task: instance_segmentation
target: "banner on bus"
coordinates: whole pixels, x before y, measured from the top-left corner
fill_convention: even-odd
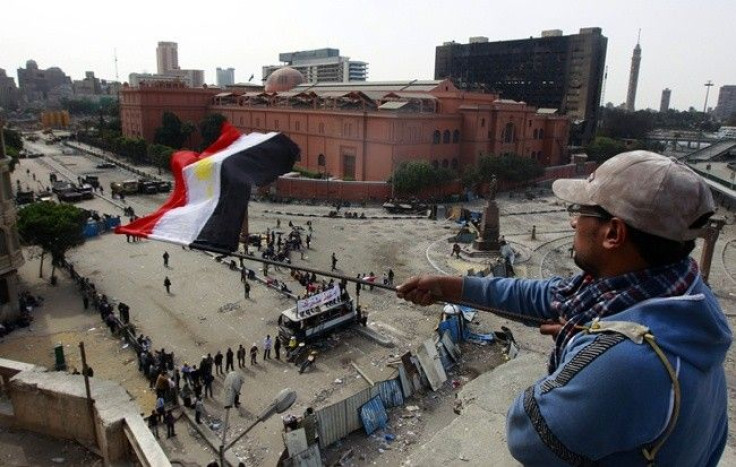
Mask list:
[[[297,312],[299,315],[321,305],[338,300],[340,296],[340,290],[338,285],[335,285],[334,287],[318,294],[302,299],[297,302]]]

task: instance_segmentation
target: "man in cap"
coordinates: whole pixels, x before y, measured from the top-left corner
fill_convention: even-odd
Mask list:
[[[556,196],[567,202],[574,234],[574,260],[583,272],[567,280],[558,277],[538,280],[498,278],[434,276],[413,277],[396,289],[399,297],[425,306],[440,300],[475,302],[530,318],[546,320],[539,330],[555,339],[555,347],[550,356],[548,374],[517,396],[507,415],[507,437],[511,454],[524,465],[664,465],[717,466],[727,440],[727,390],[723,362],[733,337],[723,313],[690,255],[699,232],[716,208],[707,184],[686,165],[644,150],[618,154],[601,165],[587,180],[557,180],[552,187]]]

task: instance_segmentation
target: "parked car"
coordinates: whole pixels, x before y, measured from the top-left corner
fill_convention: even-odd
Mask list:
[[[59,201],[68,202],[77,202],[81,201],[85,198],[85,194],[75,189],[71,190],[56,194],[58,195]]]
[[[74,190],[75,186],[71,182],[65,181],[54,181],[52,187],[52,192],[58,195],[65,192]]]
[[[167,181],[157,181],[157,189],[159,193],[170,192],[172,188],[172,183]]]
[[[90,184],[85,183],[80,187],[75,190],[81,194],[83,199],[93,199],[94,197],[94,187]]]
[[[122,182],[112,182],[110,186],[112,194],[117,195],[121,193],[126,194],[124,195],[130,194],[139,193],[139,182],[136,180],[127,180]]]
[[[138,183],[138,193],[147,194],[154,194],[159,192],[158,182],[151,180],[140,180]]]
[[[113,163],[109,162],[103,162],[98,164],[97,163],[96,167],[102,169],[110,168],[114,168],[117,166]]]

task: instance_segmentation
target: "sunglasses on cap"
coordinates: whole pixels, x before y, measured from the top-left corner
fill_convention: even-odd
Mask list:
[[[568,213],[571,217],[594,217],[606,220],[611,219],[613,216],[602,208],[598,206],[589,206],[577,204],[571,204],[566,209]]]

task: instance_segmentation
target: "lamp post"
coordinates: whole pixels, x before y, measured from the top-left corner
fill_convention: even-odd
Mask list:
[[[273,401],[260,413],[255,421],[229,443],[225,446],[225,439],[228,426],[227,424],[230,407],[234,404],[233,400],[229,400],[229,405],[226,406],[226,418],[223,432],[222,443],[219,448],[220,465],[224,467],[225,463],[224,457],[225,453],[229,449],[259,423],[266,420],[276,413],[282,413],[290,408],[296,400],[296,392],[290,388],[286,388],[279,392]],[[228,399],[234,399],[233,393]]]

